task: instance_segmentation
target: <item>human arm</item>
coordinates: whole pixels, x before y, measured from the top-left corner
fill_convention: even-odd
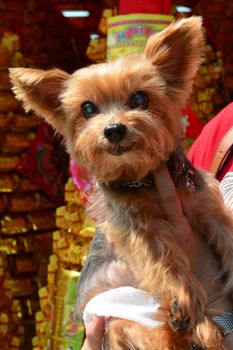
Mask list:
[[[209,301],[209,306],[214,309],[219,309],[225,311],[233,308],[233,301],[231,297],[222,295],[222,287],[217,280],[213,286],[213,279],[218,268],[218,261],[212,250],[210,248],[205,242],[197,237],[192,230],[190,225],[185,215],[185,213],[188,203],[186,202],[182,203],[178,197],[173,181],[172,181],[166,166],[164,165],[159,170],[154,173],[154,179],[158,192],[160,206],[166,218],[173,227],[177,239],[179,243],[185,250],[189,257],[193,271],[203,283],[207,293]],[[224,339],[224,344],[227,350],[233,350],[233,333],[228,334]],[[214,287],[209,288],[210,284]]]

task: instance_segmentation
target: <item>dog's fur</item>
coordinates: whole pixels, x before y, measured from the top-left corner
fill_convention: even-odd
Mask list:
[[[172,227],[166,220],[160,208],[155,188],[144,186],[133,188],[125,186],[125,182],[142,180],[147,183],[147,177],[164,162],[167,162],[181,201],[189,201],[189,209],[186,214],[195,233],[205,238],[221,261],[220,275],[224,278],[224,293],[231,294],[233,290],[233,222],[225,207],[216,182],[210,175],[200,173],[193,169],[178,148],[182,130],[180,112],[190,95],[194,77],[202,59],[203,37],[200,18],[193,17],[174,22],[163,31],[149,38],[143,54],[133,54],[108,63],[94,65],[77,71],[70,75],[58,69],[45,71],[25,68],[14,68],[9,71],[17,98],[23,101],[26,111],[33,110],[48,121],[54,128],[64,136],[67,149],[71,156],[87,166],[96,177],[99,183],[94,210],[99,228],[104,234],[98,233],[85,270],[89,271],[88,276],[83,277],[79,291],[80,304],[82,308],[90,298],[104,290],[127,284],[143,289],[158,299],[161,304],[161,314],[156,316],[164,321],[163,325],[153,329],[120,319],[112,319],[109,323],[106,332],[106,347],[112,349],[138,349],[142,350],[191,349],[192,344],[207,349],[223,349],[221,332],[208,316],[208,302],[203,286],[191,271],[189,260],[183,248],[177,243]],[[124,136],[118,141],[113,142],[106,132],[106,127],[120,124],[125,125]],[[142,92],[148,96],[148,104],[135,109],[135,92]],[[87,100],[99,108],[86,118],[83,104]],[[196,188],[192,192],[186,185],[187,180]],[[181,330],[184,321],[188,322],[190,317],[190,325]],[[107,244],[105,237],[111,244]]]

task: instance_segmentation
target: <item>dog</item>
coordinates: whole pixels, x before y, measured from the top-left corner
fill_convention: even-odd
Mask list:
[[[173,350],[192,349],[224,349],[221,329],[211,319],[208,312],[208,299],[202,284],[191,270],[188,257],[184,250],[177,242],[172,228],[162,213],[151,173],[166,161],[180,198],[189,201],[188,219],[194,232],[207,241],[222,263],[219,275],[224,281],[224,293],[231,294],[233,290],[233,221],[225,207],[216,182],[211,175],[194,169],[188,161],[180,147],[182,130],[180,111],[185,105],[191,93],[194,78],[203,58],[203,35],[201,18],[194,16],[189,18],[175,21],[164,30],[149,37],[143,53],[124,56],[112,62],[91,65],[69,74],[59,69],[44,70],[25,68],[10,68],[10,77],[16,97],[22,101],[26,111],[32,110],[45,119],[58,132],[63,135],[66,148],[71,157],[87,167],[97,180],[98,185],[91,201],[91,211],[95,216],[100,233],[94,241],[88,265],[89,275],[81,278],[79,290],[80,308],[84,308],[88,300],[105,290],[128,284],[143,290],[160,301],[161,313],[156,316],[164,321],[159,327],[151,328],[113,317],[108,323],[105,333],[105,345],[107,349]]]

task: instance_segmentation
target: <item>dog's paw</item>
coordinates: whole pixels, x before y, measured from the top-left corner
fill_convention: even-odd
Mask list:
[[[175,331],[185,332],[190,330],[192,326],[192,323],[190,318],[188,314],[180,307],[176,301],[174,301],[170,309],[170,314],[168,322],[172,330]]]

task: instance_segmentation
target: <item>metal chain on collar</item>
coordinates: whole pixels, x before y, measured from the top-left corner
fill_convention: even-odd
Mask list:
[[[142,181],[135,181],[129,182],[131,181],[128,181],[120,183],[121,188],[122,187],[126,187],[137,188],[144,186],[145,187],[150,187],[154,184],[153,183],[152,181],[146,181],[148,182]]]
[[[154,186],[153,180],[141,181],[137,180],[139,181],[134,181],[116,182],[110,182],[109,185],[114,188],[118,189],[127,188],[138,188],[143,187],[143,186],[148,188]],[[97,182],[96,187],[99,188],[101,187],[101,182]]]

